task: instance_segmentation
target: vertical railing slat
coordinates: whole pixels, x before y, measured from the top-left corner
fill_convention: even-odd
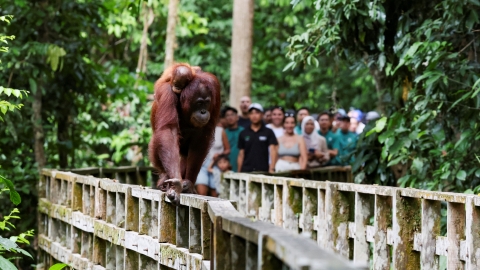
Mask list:
[[[389,246],[387,244],[387,232],[388,228],[391,223],[392,210],[391,197],[383,196],[379,195],[375,195],[375,202],[374,225],[374,238],[373,261],[373,269],[384,270],[390,269],[390,260],[391,262]]]
[[[347,258],[349,257],[350,252],[348,236],[348,228],[350,204],[345,195],[338,191],[336,183],[327,182],[326,189],[326,212],[327,226],[327,236],[328,242],[326,248],[336,252]]]
[[[466,199],[465,211],[466,209],[466,226],[465,230],[466,238],[467,258],[466,265],[466,269],[480,269],[480,239],[479,235],[480,229],[480,210],[475,204],[475,199],[472,195]]]
[[[247,264],[246,246],[246,242],[245,240],[240,238],[233,235],[230,236],[231,258],[231,268],[229,269],[235,270],[239,270],[252,269],[250,268],[246,268]]]
[[[458,203],[453,203],[449,202],[447,206],[447,225],[448,253],[447,261],[448,263],[448,269],[451,270],[464,269],[464,262],[460,260],[460,241],[465,239],[465,205]]]
[[[441,223],[441,204],[439,201],[435,201],[424,199],[422,202],[422,216],[421,239],[421,268],[426,270],[431,269],[438,269],[439,257],[435,253],[436,237],[440,235]]]
[[[370,219],[373,215],[372,211],[371,211],[373,204],[371,195],[362,194],[356,191],[355,196],[355,228],[354,249],[353,258],[355,263],[362,263],[366,264],[369,262],[370,254],[370,245],[366,238],[367,225],[371,224],[370,223]]]
[[[393,242],[393,265],[394,269],[420,269],[420,254],[413,250],[415,233],[420,231],[421,227],[421,205],[418,199],[401,197],[400,190],[396,190],[393,194],[392,202],[393,206],[392,232],[394,237]]]

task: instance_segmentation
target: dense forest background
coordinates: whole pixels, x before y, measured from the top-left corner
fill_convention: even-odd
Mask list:
[[[435,190],[480,193],[480,129],[478,121],[480,114],[480,50],[480,2],[476,0],[364,1],[256,0],[254,11],[251,97],[265,106],[279,105],[288,108],[308,107],[314,112],[330,109],[355,107],[364,111],[379,110],[384,118],[370,125],[360,139],[354,167],[357,182],[405,186]],[[10,23],[0,22],[0,33],[16,37],[8,42],[9,52],[1,54],[0,85],[9,88],[26,90],[30,93],[22,100],[0,93],[0,100],[25,104],[20,110],[0,114],[0,175],[12,180],[24,201],[19,207],[23,221],[16,228],[21,231],[36,227],[37,183],[39,167],[72,168],[99,166],[148,165],[146,150],[151,135],[149,115],[153,84],[164,68],[168,0],[131,1],[121,0],[91,1],[87,0],[61,1],[0,0],[0,15],[14,15]],[[226,103],[229,94],[233,4],[231,0],[181,0],[177,17],[175,60],[201,66],[204,70],[216,74],[222,84],[222,98]],[[6,198],[0,201],[3,216],[8,211],[10,203]]]

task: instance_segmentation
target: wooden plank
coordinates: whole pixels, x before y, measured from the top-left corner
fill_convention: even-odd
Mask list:
[[[421,255],[421,268],[426,270],[431,269],[438,269],[439,265],[439,257],[435,254],[436,250],[436,237],[440,235],[441,223],[441,205],[440,201],[436,201],[424,199],[422,202],[422,210],[421,245],[420,249]]]
[[[165,193],[162,193],[160,203],[160,215],[159,213],[160,223],[159,227],[160,229],[160,240],[159,238],[160,243],[172,243],[170,244],[176,243],[176,210],[174,205],[165,201]]]
[[[263,184],[249,181],[247,183],[247,188],[246,199],[247,197],[246,206],[247,206],[246,211],[246,215],[249,217],[253,217],[258,220],[259,214],[259,209],[261,205],[262,197],[262,185]]]
[[[283,186],[279,185],[274,185],[274,201],[273,208],[272,223],[278,226],[282,227],[283,225]]]
[[[302,191],[303,192],[302,197],[302,204],[303,208],[300,220],[299,225],[302,229],[302,235],[308,236],[312,239],[316,241],[317,239],[317,233],[314,229],[314,217],[317,216],[318,198],[318,189],[306,188],[304,187]]]
[[[372,211],[374,202],[371,195],[362,194],[357,192],[355,194],[355,222],[354,224],[355,228],[354,247],[353,258],[354,262],[367,264],[369,262],[370,254],[370,245],[368,241],[366,236],[367,226],[370,222],[370,219],[373,215]]]
[[[238,208],[239,212],[243,215],[244,215],[248,214],[247,209],[247,199],[246,201],[247,195],[247,190],[248,182],[250,181],[246,181],[240,180],[239,183],[239,191]]]
[[[282,202],[283,206],[283,228],[289,230],[293,232],[298,233],[299,229],[299,216],[302,212],[302,187],[292,186],[295,181],[286,181],[286,183],[283,187],[283,198]]]
[[[400,189],[401,193],[401,196],[408,197],[417,198],[421,198],[431,200],[451,202],[460,203],[464,204],[466,199],[468,195],[460,193],[444,192],[437,192],[422,190],[406,188],[407,189]]]
[[[83,207],[83,184],[79,183],[76,180],[73,185],[73,192],[72,190],[73,196],[73,201],[72,210],[75,211],[79,210],[81,211]]]
[[[261,186],[261,207],[259,208],[258,217],[259,220],[267,222],[272,222],[271,210],[274,209],[274,190],[275,186],[274,185],[262,183]]]
[[[460,241],[465,239],[465,223],[466,219],[465,214],[465,205],[460,203],[447,203],[447,228],[448,250],[447,263],[448,261],[448,269],[464,269],[464,262],[460,260]]]
[[[435,247],[436,251],[436,255],[447,256],[448,256],[448,250],[449,242],[447,237],[441,236],[437,236],[436,238]]]
[[[239,185],[239,180],[234,179],[230,179],[230,186],[229,195],[229,199],[235,201],[239,201],[239,190],[240,192]],[[225,191],[224,193],[226,193]],[[239,210],[240,212],[240,209]]]
[[[124,269],[139,269],[139,254],[129,249],[124,249]]]
[[[188,207],[189,211],[189,223],[188,227],[189,229],[189,233],[188,248],[190,253],[201,253],[202,251],[202,242],[201,235],[202,237],[201,218],[201,210],[192,207]]]
[[[420,232],[421,228],[421,204],[419,200],[414,198],[402,197],[400,190],[396,190],[392,198],[393,212],[392,228],[393,238],[393,269],[420,269],[420,254],[413,249],[414,241],[414,234]]]
[[[139,234],[148,234],[152,224],[152,212],[153,212],[151,203],[152,201],[146,199],[140,198],[139,199]]]
[[[93,234],[84,231],[83,230],[82,235],[81,255],[81,256],[89,260],[93,259],[92,258],[93,244]]]
[[[93,260],[94,264],[97,264],[106,267],[106,241],[98,237],[94,237],[93,244]]]
[[[258,246],[252,242],[246,241],[245,254],[246,252],[246,268],[243,269],[258,269]]]
[[[203,255],[203,259],[211,259],[211,246],[213,241],[212,236],[212,221],[211,221],[207,211],[202,210],[201,213],[201,249],[202,247],[201,254]],[[208,209],[208,205],[206,201],[205,204],[207,204]]]
[[[331,183],[329,182],[326,187],[326,207],[327,233],[327,244],[325,247],[329,250],[336,252],[348,259],[350,252],[348,237],[347,223],[349,219],[350,210],[348,198],[341,192],[337,191],[337,183]]]
[[[314,228],[317,232],[317,244],[322,248],[326,248],[327,244],[327,235],[328,227],[327,229],[326,210],[326,202],[325,189],[318,189],[317,192],[317,214],[314,218]]]
[[[391,217],[392,216],[391,197],[388,197],[379,195],[375,195],[375,200],[374,227],[374,238],[373,261],[373,269],[383,269],[385,270],[390,269],[390,249],[387,242],[388,228],[392,222]]]
[[[122,270],[126,269],[124,267],[124,256],[125,252],[123,247],[115,245],[115,267],[110,269]]]
[[[126,202],[125,193],[117,192],[115,197],[116,203],[115,202],[116,208],[116,218],[114,222],[113,223],[117,226],[121,228],[125,228],[126,214]]]
[[[104,194],[106,194],[106,216],[105,218],[106,222],[111,223],[115,223],[116,221],[116,211],[117,213],[116,204],[116,192],[112,192],[104,191]]]
[[[127,188],[127,192],[125,193],[126,215],[126,230],[129,230],[138,232],[139,230],[139,199],[132,196],[132,188],[128,187],[130,188]]]
[[[235,270],[245,270],[247,265],[246,250],[246,243],[245,239],[242,239],[231,234],[230,238],[231,256],[231,265],[230,269]]]
[[[157,240],[159,239],[159,206],[160,202],[154,200],[150,200],[152,201],[149,201],[151,205],[150,210],[151,208],[150,217],[150,225],[146,234]]]
[[[476,206],[474,197],[468,197],[466,201],[465,210],[466,208],[466,226],[465,230],[466,242],[466,269],[480,269],[480,238],[479,234],[480,230],[480,209]]]

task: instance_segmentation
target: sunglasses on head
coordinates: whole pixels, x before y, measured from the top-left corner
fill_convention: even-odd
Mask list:
[[[285,117],[294,117],[294,114],[289,112],[287,112],[286,114],[285,112]]]

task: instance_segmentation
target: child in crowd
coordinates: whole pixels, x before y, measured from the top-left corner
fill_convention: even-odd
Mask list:
[[[213,178],[216,188],[217,194],[221,194],[222,190],[222,186],[221,182],[222,176],[223,173],[228,171],[231,170],[230,162],[229,159],[228,155],[224,154],[220,154],[215,160],[213,160],[208,169],[209,172],[213,174]]]

